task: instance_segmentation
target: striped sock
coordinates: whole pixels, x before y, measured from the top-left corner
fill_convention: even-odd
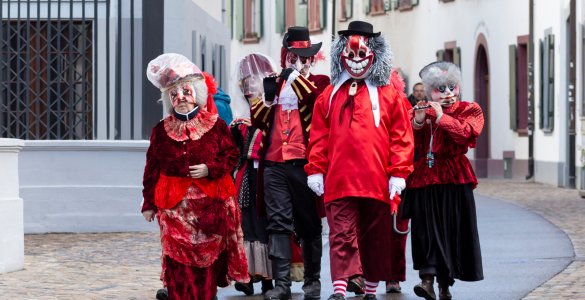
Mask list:
[[[375,294],[376,292],[377,286],[378,288],[379,281],[374,282],[368,281],[366,279],[365,283],[366,287],[365,290],[365,294]]]
[[[348,281],[348,279],[338,279],[333,282],[334,292],[335,293],[341,294],[344,298],[346,296],[346,292]]]

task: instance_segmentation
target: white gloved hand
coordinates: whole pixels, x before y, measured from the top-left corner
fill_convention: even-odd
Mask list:
[[[294,69],[292,73],[289,76],[287,80],[287,84],[289,85],[292,84],[292,83],[295,79],[301,75],[300,72],[295,69]]]
[[[391,177],[389,181],[389,185],[390,199],[393,199],[396,193],[400,195],[402,191],[406,186],[405,179],[397,177]]]
[[[323,195],[324,191],[323,174],[318,173],[320,174],[315,174],[308,176],[307,181],[307,183],[310,189],[318,196],[319,196]]]

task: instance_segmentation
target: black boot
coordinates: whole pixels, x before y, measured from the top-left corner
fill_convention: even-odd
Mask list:
[[[434,276],[431,274],[424,274],[420,276],[421,278],[421,283],[417,284],[414,288],[414,293],[418,296],[424,298],[426,299],[424,300],[434,300],[437,298],[436,297],[433,286],[434,282]]]
[[[271,279],[263,279],[261,285],[262,283],[261,291],[262,289],[262,294],[264,294],[270,290],[271,290],[275,287],[274,286]]]
[[[271,234],[269,237],[269,257],[272,262],[273,277],[275,282],[275,287],[264,295],[264,300],[291,300],[291,292],[290,288],[291,284],[290,275],[291,248],[290,241],[290,236],[287,234]]]
[[[302,288],[304,292],[304,299],[320,299],[321,287],[320,277],[322,249],[322,239],[320,234],[318,238],[308,241],[303,240],[301,244],[304,263],[304,283]]]

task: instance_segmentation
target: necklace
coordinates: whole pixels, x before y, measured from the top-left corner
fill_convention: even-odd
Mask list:
[[[434,136],[438,128],[437,126],[433,131],[433,127],[432,123],[433,123],[431,120],[430,125],[430,131],[431,133],[429,145],[429,149],[426,155],[426,159],[428,167],[431,168],[434,166],[434,159],[433,146],[433,142]]]

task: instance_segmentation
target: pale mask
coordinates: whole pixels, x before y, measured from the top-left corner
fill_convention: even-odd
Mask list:
[[[182,83],[170,88],[168,91],[170,99],[171,99],[173,107],[176,108],[179,103],[185,101],[188,103],[194,104],[196,103],[195,98],[196,94],[192,85],[188,83]]]
[[[350,35],[348,39],[347,43],[341,55],[342,57],[342,65],[352,78],[357,79],[362,79],[368,76],[373,63],[374,53],[367,45],[368,37],[357,35]]]
[[[302,57],[295,54],[291,52],[288,52],[286,57],[285,66],[287,68],[292,68],[296,70],[301,74],[305,77],[309,72],[311,65],[311,58],[309,57]]]
[[[442,106],[448,106],[456,101],[459,95],[460,91],[459,86],[453,83],[448,83],[439,86],[433,89],[431,93],[431,100],[435,102],[439,102]]]

